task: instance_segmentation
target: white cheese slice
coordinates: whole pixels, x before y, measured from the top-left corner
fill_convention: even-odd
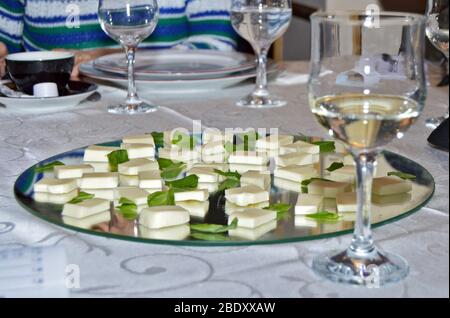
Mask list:
[[[240,183],[241,181],[241,186],[251,185],[255,185],[263,189],[267,189],[270,185],[271,181],[271,177],[269,173],[263,173],[256,171],[250,171],[243,173],[241,176]]]
[[[239,151],[234,153],[233,153],[229,156],[228,161],[231,164],[241,164],[262,165],[267,165],[268,161],[268,158],[266,154],[255,152],[257,151]]]
[[[301,192],[301,188],[300,183],[276,177],[272,180],[274,180],[274,186],[279,188],[282,189],[294,192]]]
[[[35,201],[38,202],[46,203],[59,204],[64,204],[70,201],[76,197],[78,196],[78,190],[76,189],[72,191],[67,193],[61,194],[54,194],[46,192],[35,192],[33,196]]]
[[[225,204],[225,213],[228,215],[230,215],[236,212],[244,212],[249,209],[254,208],[264,208],[269,207],[270,203],[269,201],[260,202],[260,203],[253,204],[246,206],[239,206],[235,204],[228,201],[226,201]]]
[[[197,175],[199,179],[198,181],[204,183],[215,183],[223,179],[222,177],[211,168],[201,167],[195,167],[195,166],[187,172],[187,176],[192,175]]]
[[[402,193],[390,195],[381,195],[373,194],[372,197],[372,201],[373,203],[378,205],[379,206],[394,205],[401,204],[408,202],[412,200],[412,195],[411,191],[406,193]]]
[[[209,207],[209,201],[177,201],[177,206],[179,206],[187,210],[191,216],[191,217],[195,217],[202,218],[208,213]]]
[[[162,185],[163,185],[160,171],[154,170],[156,171],[147,171],[139,172],[138,176],[139,180],[139,182],[138,186],[143,189],[162,189]]]
[[[87,162],[108,162],[108,157],[106,156],[112,152],[121,149],[118,147],[101,146],[93,145],[88,147],[85,151],[84,156],[84,161]]]
[[[307,165],[311,165],[319,161],[318,157],[314,155],[305,153],[291,153],[287,154],[278,156],[275,160],[277,165],[283,167],[294,165],[298,165],[300,166]]]
[[[224,143],[228,142],[233,143],[234,135],[233,133],[225,132],[223,132],[217,129],[213,128],[208,128],[206,129],[205,129],[202,135],[202,140],[203,144],[207,144],[213,142],[220,142]]]
[[[229,230],[228,233],[230,237],[235,237],[252,241],[258,240],[259,239],[266,234],[276,229],[277,225],[277,221],[273,219],[273,221],[268,222],[259,226],[255,228],[247,228],[238,226],[237,228],[233,230]]]
[[[90,216],[110,209],[110,201],[102,199],[94,198],[90,199],[74,204],[68,203],[64,205],[62,215],[74,218],[82,218]]]
[[[209,193],[213,193],[217,191],[218,189],[219,183],[198,183],[197,189],[203,189],[208,191]]]
[[[119,183],[119,173],[110,172],[108,173],[89,173],[83,174],[80,184],[80,188],[89,189],[109,189],[118,187]]]
[[[207,164],[215,164],[215,163],[219,164],[223,164],[227,162],[229,157],[229,154],[225,152],[223,153],[221,153],[212,155],[208,155],[202,154],[202,161]]]
[[[147,144],[123,144],[125,143],[121,144],[121,149],[127,150],[129,160],[130,159],[151,158],[153,159],[155,156],[155,150],[154,146]]]
[[[300,193],[298,197],[297,202],[295,208],[295,214],[298,215],[304,215],[311,214],[319,212],[323,202],[323,196],[319,195]]]
[[[120,185],[122,187],[138,187],[139,185],[139,176],[137,175],[127,175],[121,174],[119,175]]]
[[[199,163],[195,163],[192,168],[204,168],[217,169],[223,171],[227,171],[228,169],[228,165],[224,163],[211,163],[201,162]]]
[[[214,141],[203,145],[201,149],[202,149],[202,155],[210,155],[221,154],[225,152],[224,144],[223,141]]]
[[[196,162],[200,160],[200,152],[198,148],[197,147],[193,149],[187,149],[175,147],[171,147],[169,148],[163,148],[159,149],[159,153],[158,154],[160,158],[171,159],[169,160],[184,162]]]
[[[162,189],[150,188],[146,188],[142,189],[144,190],[149,194],[154,194],[152,193],[163,191]]]
[[[141,135],[137,135],[127,136],[122,139],[122,142],[125,144],[145,144],[153,146],[153,148],[155,147],[155,143],[152,135],[150,134],[143,134]]]
[[[34,184],[34,192],[47,192],[53,194],[63,194],[68,193],[78,188],[78,179],[56,179],[44,178]]]
[[[270,200],[269,199],[269,192],[257,186],[253,185],[244,186],[244,187],[229,189],[225,190],[225,198],[229,201],[239,206],[247,206],[251,204],[254,204]]]
[[[228,220],[228,224],[231,224],[236,217],[238,220],[238,227],[250,228],[254,229],[263,224],[267,223],[271,221],[276,220],[277,213],[274,211],[262,209],[255,208],[251,208],[245,211],[233,213],[233,214],[229,216]]]
[[[121,174],[127,175],[138,176],[139,173],[145,171],[155,171],[159,170],[159,166],[157,162],[158,161],[155,161],[143,158],[139,158],[141,159],[133,159],[127,162],[119,164],[118,167],[118,172]]]
[[[318,226],[318,222],[303,215],[296,215],[295,217],[294,224],[295,222],[295,227],[300,227],[315,228]]]
[[[144,190],[137,187],[130,187],[128,188],[117,188],[116,191],[116,198],[120,199],[123,198],[129,199],[137,205],[140,205],[147,204],[147,198],[149,194],[148,192]]]
[[[292,165],[294,166],[289,166],[281,168],[277,168],[274,172],[275,177],[284,179],[300,183],[304,180],[312,178],[317,177],[319,176],[316,170],[313,166],[304,166]]]
[[[357,210],[357,197],[356,193],[352,192],[347,192],[349,193],[342,193],[337,195],[336,200],[337,205],[337,209],[339,213],[350,212],[356,212]]]
[[[379,195],[391,195],[410,192],[412,189],[412,182],[408,180],[404,180],[398,177],[394,176],[388,176],[386,177],[374,178],[372,188],[372,193]]]
[[[271,136],[263,137],[261,138],[256,141],[255,146],[256,148],[265,149],[277,149],[281,146],[292,144],[295,138],[291,135],[269,135]]]
[[[185,191],[175,192],[175,200],[176,202],[183,201],[192,201],[190,200],[197,201],[204,201],[208,200],[209,194],[207,190],[201,189],[194,189],[196,190]]]
[[[335,198],[324,198],[323,201],[321,210],[333,213],[338,213],[337,207],[336,200]]]
[[[177,206],[159,206],[155,207],[149,207],[144,209],[141,213],[139,219],[139,224],[140,224],[150,229],[156,229],[179,225],[188,223],[190,219],[189,212],[185,209],[181,207]]]
[[[269,171],[268,166],[266,165],[243,164],[229,164],[229,170],[232,171],[236,171],[242,174],[246,172],[251,171],[265,172]]]
[[[312,144],[302,141],[296,141],[296,142],[286,145],[284,145],[280,146],[280,154],[297,153],[297,152],[304,153],[315,154],[319,154],[320,152],[320,146]]]
[[[62,221],[63,219],[63,223],[72,226],[79,228],[87,229],[91,229],[93,227],[102,223],[109,222],[111,219],[111,215],[109,210],[107,210],[102,212],[98,213],[82,218],[75,218],[67,216],[63,216]]]
[[[103,199],[111,201],[114,201],[116,198],[115,194],[115,190],[114,188],[106,189],[87,189],[81,188],[80,191],[88,193],[94,195],[95,198]]]
[[[66,179],[81,178],[84,172],[85,173],[91,173],[95,172],[93,167],[90,165],[84,164],[80,164],[82,165],[73,165],[55,166],[54,169],[54,174],[57,179]]]
[[[354,184],[356,181],[356,173],[355,166],[348,166],[348,165],[341,168],[331,172],[329,174],[326,178],[333,181],[340,182],[344,182]]]
[[[353,186],[349,183],[340,182],[336,182],[321,180],[313,180],[308,186],[308,194],[315,194],[324,196],[326,198],[335,198],[338,194],[346,192],[351,192]]]
[[[144,226],[140,225],[139,228],[139,237],[157,240],[185,240],[190,234],[190,226],[187,224],[180,225],[169,227],[158,229],[150,229]]]
[[[95,172],[99,173],[106,172],[110,172],[110,167],[109,162],[84,162],[84,163],[93,167],[94,171]]]
[[[356,166],[356,164],[352,155],[346,155],[344,158],[344,165]]]

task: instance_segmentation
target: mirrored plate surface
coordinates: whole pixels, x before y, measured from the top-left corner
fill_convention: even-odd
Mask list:
[[[267,223],[254,230],[241,229],[223,241],[209,241],[193,239],[189,234],[189,226],[186,225],[158,230],[150,230],[139,225],[137,221],[128,221],[114,211],[97,215],[93,217],[80,220],[66,219],[61,216],[62,205],[37,202],[34,197],[33,188],[34,183],[45,177],[52,177],[52,173],[36,173],[34,168],[58,160],[68,164],[77,164],[82,162],[85,148],[80,148],[47,159],[28,169],[17,179],[14,189],[17,201],[29,212],[39,218],[68,229],[95,235],[145,243],[200,246],[218,246],[241,245],[269,244],[293,242],[318,239],[350,233],[354,226],[355,213],[345,213],[339,221],[333,222],[318,222],[308,218],[294,215],[294,208],[300,189],[300,184],[272,177],[270,196],[271,203],[283,202],[291,205],[290,211],[281,220]],[[385,151],[379,156],[376,176],[384,176],[391,171],[399,171],[412,174],[418,177],[413,182],[412,193],[378,198],[372,209],[372,223],[376,227],[392,222],[407,216],[417,211],[429,201],[434,192],[435,185],[433,177],[425,168],[411,160],[394,153]],[[191,223],[203,223],[226,224],[228,216],[225,212],[225,201],[224,194],[219,192],[211,195],[209,211],[203,219],[191,219]],[[327,168],[331,162],[338,161],[343,158],[343,154],[335,153],[321,154],[320,162],[321,166]],[[120,146],[120,141],[101,144],[111,146]],[[273,159],[269,168],[273,169]]]

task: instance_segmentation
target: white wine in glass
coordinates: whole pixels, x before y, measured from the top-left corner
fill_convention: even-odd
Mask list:
[[[152,34],[155,29],[158,22],[159,12],[158,5],[156,0],[100,0],[98,14],[100,23],[102,28],[107,35],[119,43],[125,48],[128,71],[128,94],[125,103],[109,106],[108,111],[112,113],[123,114],[133,114],[153,112],[157,110],[157,106],[150,103],[146,103],[139,99],[135,82],[134,68],[136,51],[140,43]]]
[[[373,175],[377,158],[383,147],[394,139],[401,138],[422,112],[426,96],[426,82],[424,68],[425,17],[419,15],[398,13],[346,12],[348,13],[317,13],[312,16],[312,47],[311,72],[308,88],[309,101],[312,112],[331,137],[343,142],[355,159],[357,174],[357,214],[353,239],[349,247],[343,251],[332,251],[314,258],[313,269],[320,275],[336,282],[371,287],[376,287],[401,280],[407,276],[409,268],[407,263],[402,257],[379,250],[374,243],[371,230],[371,199]]]

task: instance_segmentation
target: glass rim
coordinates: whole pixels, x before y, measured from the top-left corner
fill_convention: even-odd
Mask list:
[[[336,22],[349,21],[349,17],[358,17],[358,19],[350,20],[351,24],[359,25],[363,25],[366,23],[365,18],[371,18],[376,16],[382,21],[389,18],[391,22],[391,19],[396,19],[393,21],[400,21],[404,25],[411,25],[425,23],[426,21],[426,16],[424,15],[414,13],[395,11],[380,11],[372,14],[367,11],[357,10],[351,10],[349,11],[318,11],[314,13],[310,16],[311,21]]]

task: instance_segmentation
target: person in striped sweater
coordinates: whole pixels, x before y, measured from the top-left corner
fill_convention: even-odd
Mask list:
[[[119,50],[118,44],[109,38],[100,27],[97,14],[98,6],[98,0],[0,0],[0,74],[2,69],[3,59],[9,53],[25,51],[48,50],[70,50],[76,52],[76,65]],[[230,0],[158,0],[160,11],[159,23],[154,33],[141,44],[139,48],[150,49],[182,48],[193,49],[235,50],[237,37],[231,25],[229,16]],[[73,75],[77,76],[77,66]]]

